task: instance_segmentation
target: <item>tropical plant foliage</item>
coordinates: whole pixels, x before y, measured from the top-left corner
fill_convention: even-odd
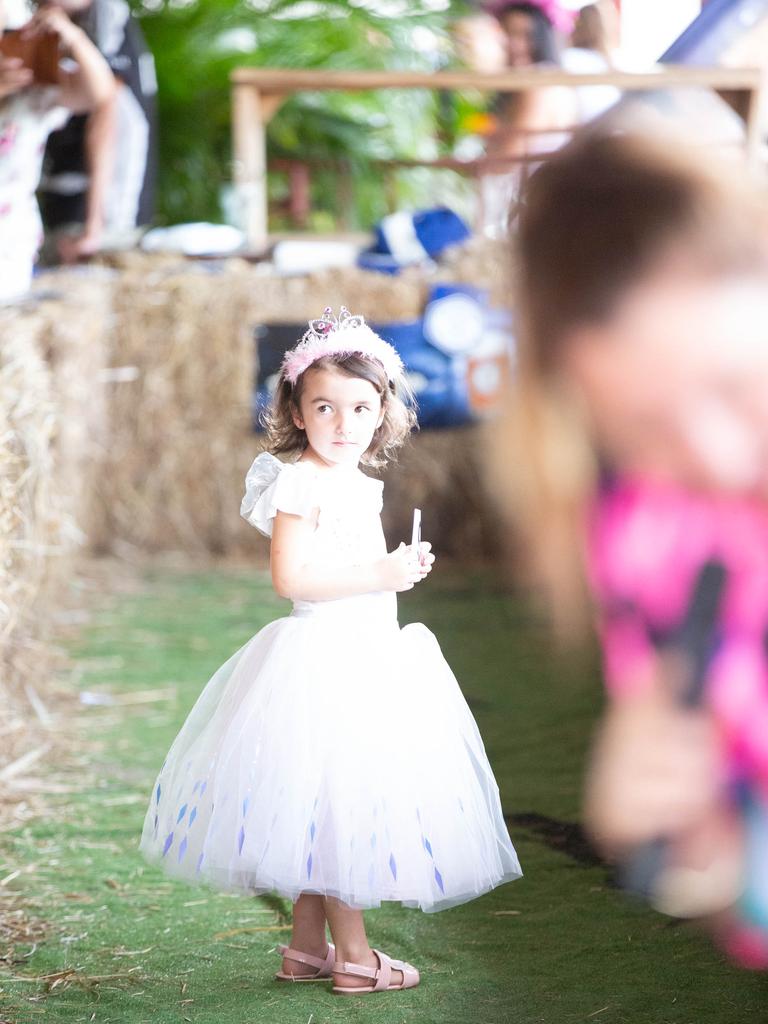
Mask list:
[[[161,140],[159,221],[222,220],[222,201],[231,178],[230,104],[229,73],[236,66],[267,66],[292,68],[433,70],[451,61],[450,29],[452,19],[467,7],[459,0],[190,0],[132,0],[158,69]],[[309,160],[312,165],[312,202],[315,227],[367,226],[393,205],[422,204],[435,186],[424,173],[404,172],[390,178],[384,189],[381,169],[373,162],[391,159],[429,159],[453,146],[462,112],[472,100],[428,91],[385,91],[361,93],[300,93],[286,102],[270,122],[268,134],[269,157]],[[275,205],[287,188],[283,174],[270,174],[270,192]],[[339,167],[349,187],[339,189]]]

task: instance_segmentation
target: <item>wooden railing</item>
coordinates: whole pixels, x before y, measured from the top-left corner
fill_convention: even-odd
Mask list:
[[[601,73],[577,74],[549,68],[518,69],[490,74],[462,71],[432,73],[410,72],[291,70],[270,68],[239,68],[232,71],[234,183],[249,246],[255,252],[263,251],[268,244],[266,126],[281,104],[293,94],[305,91],[362,91],[383,89],[476,90],[493,93],[511,93],[552,86],[580,87],[593,85],[612,86],[622,91],[652,91],[700,87],[709,88],[727,95],[744,120],[746,128],[745,142],[749,161],[756,161],[760,143],[759,128],[762,76],[759,69],[668,66],[641,73],[612,71]]]

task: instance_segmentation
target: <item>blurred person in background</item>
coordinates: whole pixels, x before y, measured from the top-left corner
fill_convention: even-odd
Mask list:
[[[508,2],[504,0],[494,0],[484,6],[484,12],[464,23],[461,38],[464,60],[481,72],[538,67],[558,67],[560,63],[560,38],[564,38],[573,23],[573,14],[561,9],[555,0],[539,0],[535,2]],[[487,143],[488,155],[521,158],[540,151],[546,151],[563,142],[562,130],[573,127],[576,114],[574,100],[570,90],[560,87],[544,87],[523,92],[501,94],[494,104],[495,128]],[[494,47],[490,41],[494,35],[496,40]]]
[[[46,8],[38,11],[21,31],[28,52],[47,38],[55,38],[66,65],[53,53],[52,82],[36,81],[32,68],[19,57],[10,58],[0,53],[0,302],[18,298],[28,290],[42,235],[40,219],[35,193],[39,181],[43,148],[50,131],[64,123],[72,112],[94,111],[96,115],[112,103],[115,85],[109,67],[85,34],[60,9]],[[0,38],[4,29],[4,7],[0,2]]]
[[[733,958],[745,966],[768,969],[768,347],[768,217],[765,200],[735,174],[675,139],[586,133],[546,161],[528,182],[517,223],[519,347],[518,382],[508,405],[506,443],[496,458],[497,483],[517,512],[527,550],[562,630],[573,636],[589,625],[588,578],[596,610],[610,702],[597,736],[586,792],[587,822],[604,852],[633,866],[655,864],[644,888],[656,907],[676,916],[704,918]]]
[[[113,104],[87,115],[77,114],[51,136],[46,149],[40,193],[41,212],[50,244],[46,244],[46,262],[73,262],[96,253],[104,244],[124,244],[134,239],[137,227],[148,225],[153,217],[156,170],[156,80],[154,63],[136,19],[132,16],[126,0],[56,0],[58,4],[86,34],[109,63],[118,84]]]
[[[561,63],[565,70],[580,74],[607,72],[613,69],[619,42],[619,16],[614,0],[600,0],[582,7],[579,11],[570,37],[570,45],[562,51]],[[576,87],[575,94],[578,121],[585,123],[600,115],[620,98],[620,90],[610,85]]]
[[[457,48],[464,62],[479,71],[561,67],[581,73],[609,70],[608,54],[616,28],[609,15],[595,4],[580,18],[554,0],[527,2],[489,1],[481,13],[461,21],[457,28]],[[550,85],[519,92],[502,94],[495,100],[485,142],[485,154],[492,166],[480,181],[481,222],[483,233],[496,237],[506,236],[508,211],[527,176],[543,156],[566,143],[574,127],[604,111],[618,99],[618,90],[609,86],[571,87]],[[561,44],[575,31],[573,45],[564,51]]]

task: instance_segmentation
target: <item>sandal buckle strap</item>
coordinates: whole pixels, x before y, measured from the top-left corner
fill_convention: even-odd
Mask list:
[[[328,953],[323,959],[282,945],[277,947],[284,958],[316,968],[320,970],[327,966],[330,958],[330,948]]]
[[[378,976],[374,987],[374,991],[380,991],[389,989],[392,975],[392,961],[387,955],[378,950],[372,950],[379,960],[380,968],[376,973]]]

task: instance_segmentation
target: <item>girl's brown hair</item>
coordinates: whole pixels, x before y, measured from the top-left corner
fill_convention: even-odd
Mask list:
[[[267,432],[268,450],[275,454],[295,454],[303,452],[307,446],[306,432],[295,425],[294,414],[299,412],[301,399],[307,374],[320,370],[334,369],[350,377],[360,378],[371,383],[379,395],[382,405],[383,419],[361,461],[372,468],[382,467],[395,458],[397,449],[402,446],[416,424],[415,401],[410,388],[404,377],[395,383],[389,380],[383,367],[378,361],[356,354],[327,355],[310,365],[293,385],[281,374],[271,406],[263,418]]]
[[[531,178],[513,221],[516,227],[518,354],[517,379],[506,405],[500,443],[495,446],[493,471],[505,505],[514,509],[535,577],[542,583],[556,624],[564,634],[576,635],[588,616],[583,550],[588,502],[596,488],[600,453],[562,365],[566,347],[577,328],[607,322],[626,292],[670,258],[692,275],[711,276],[766,270],[765,206],[739,176],[719,166],[711,150],[691,148],[664,137],[586,133],[550,158]]]

